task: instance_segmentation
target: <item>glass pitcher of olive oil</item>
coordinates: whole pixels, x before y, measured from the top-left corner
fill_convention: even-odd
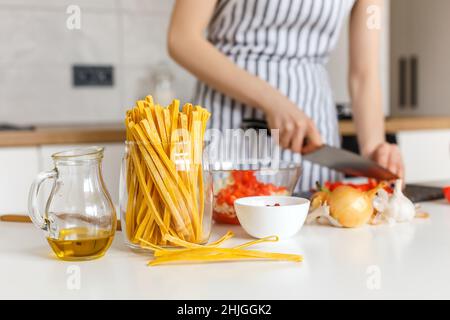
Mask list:
[[[48,242],[58,258],[65,260],[86,260],[93,259],[103,256],[111,244],[115,233],[117,221],[115,209],[102,177],[101,164],[103,157],[104,148],[98,147],[90,147],[57,153],[52,155],[55,166],[53,170],[39,174],[31,187],[29,195],[29,214],[34,224],[45,231]],[[44,182],[49,179],[53,179],[53,187],[42,215],[39,209],[39,192]]]

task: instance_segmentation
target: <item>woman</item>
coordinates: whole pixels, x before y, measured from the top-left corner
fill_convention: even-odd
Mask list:
[[[379,72],[379,31],[367,27],[367,8],[374,5],[382,8],[383,0],[177,0],[173,12],[168,38],[169,53],[175,60],[198,78],[197,102],[213,111],[212,126],[221,130],[240,127],[243,119],[252,118],[266,119],[270,129],[279,129],[280,146],[293,152],[284,152],[283,157],[292,160],[299,160],[301,153],[308,153],[324,143],[339,146],[338,125],[335,106],[325,66],[330,53],[336,44],[340,29],[346,16],[350,13],[350,59],[349,82],[352,106],[361,153],[401,176],[403,175],[403,166],[399,148],[385,141]],[[302,190],[308,189],[317,181],[333,180],[337,175],[327,169],[305,162],[301,185]]]

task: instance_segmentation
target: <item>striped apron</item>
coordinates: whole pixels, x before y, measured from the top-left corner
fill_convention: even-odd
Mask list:
[[[338,147],[340,143],[336,110],[328,75],[325,66],[330,53],[335,46],[344,20],[354,4],[354,0],[219,0],[208,29],[208,40],[219,50],[240,67],[268,82],[286,96],[307,114],[316,124],[325,142]],[[264,114],[259,110],[243,104],[210,87],[206,84],[199,82],[197,86],[195,102],[212,111],[211,127],[220,130],[241,128],[242,119],[264,119]],[[300,154],[294,154],[287,150],[282,150],[282,159],[302,163],[303,171],[301,180],[296,190],[309,190],[318,181],[336,180],[338,176],[335,172],[302,160]]]

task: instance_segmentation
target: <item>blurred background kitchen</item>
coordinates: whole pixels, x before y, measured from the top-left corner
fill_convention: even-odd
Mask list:
[[[173,63],[166,52],[166,33],[173,0],[0,0],[0,214],[26,212],[28,187],[39,171],[52,169],[51,154],[80,145],[105,145],[104,176],[113,200],[118,201],[119,168],[123,151],[124,133],[122,123],[125,111],[138,99],[152,93],[159,102],[165,102],[174,96],[186,102],[192,100],[194,78]],[[390,0],[383,18],[383,40],[381,65],[384,94],[384,108],[387,119],[386,132],[390,141],[398,141],[405,160],[407,182],[420,183],[450,179],[450,42],[446,41],[450,27],[450,0]],[[347,36],[345,27],[339,45],[329,65],[337,106],[341,119],[341,132],[345,148],[357,151],[347,88]]]

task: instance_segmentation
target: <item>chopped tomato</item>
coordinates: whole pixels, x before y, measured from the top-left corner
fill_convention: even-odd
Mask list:
[[[450,185],[449,187],[445,187],[443,190],[445,196],[450,203]]]
[[[339,182],[325,182],[324,187],[330,191],[334,191],[337,187],[344,185],[349,186],[362,191],[368,191],[373,189],[377,187],[379,183],[376,180],[372,179],[368,179],[368,183],[359,184]],[[389,193],[393,193],[393,191],[391,187],[387,186],[384,189]]]
[[[265,183],[258,181],[253,170],[240,170],[238,171],[232,171],[231,174],[232,182],[226,187],[219,191],[215,198],[215,206],[219,205],[222,206],[228,206],[229,208],[228,212],[224,213],[214,211],[213,217],[218,223],[239,224],[234,211],[234,202],[240,198],[254,196],[266,196],[275,194],[286,193],[287,191],[286,187],[279,186],[269,183]],[[221,211],[225,208],[221,208]]]
[[[239,225],[239,221],[235,213],[231,214],[227,214],[214,211],[213,212],[213,217],[215,221],[219,223],[226,224]]]

